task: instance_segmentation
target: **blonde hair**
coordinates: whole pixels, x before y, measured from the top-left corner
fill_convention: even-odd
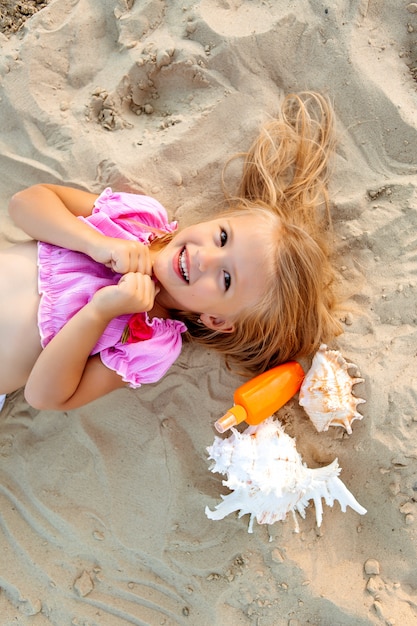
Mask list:
[[[244,157],[242,178],[235,198],[227,195],[229,204],[226,214],[230,216],[254,214],[269,222],[272,234],[277,237],[271,254],[273,271],[265,277],[264,295],[256,307],[244,311],[234,322],[235,331],[231,333],[212,331],[199,323],[198,315],[180,312],[176,315],[186,323],[189,335],[193,340],[215,349],[225,355],[227,363],[244,375],[258,373],[288,360],[313,353],[323,341],[327,341],[342,331],[332,314],[334,303],[332,288],[333,272],[329,260],[329,235],[330,216],[327,186],[329,158],[334,148],[333,114],[329,102],[321,95],[310,92],[288,95],[283,101],[279,115],[265,124],[248,152],[234,157]]]

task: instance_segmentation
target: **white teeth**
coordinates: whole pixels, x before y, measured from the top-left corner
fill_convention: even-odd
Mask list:
[[[180,271],[187,283],[189,282],[189,278],[187,266],[186,261],[186,255],[185,250],[184,248],[179,257],[179,267]]]

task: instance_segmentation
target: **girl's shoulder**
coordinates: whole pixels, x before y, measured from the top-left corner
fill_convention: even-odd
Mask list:
[[[86,220],[105,234],[109,236],[121,236],[117,229],[121,228],[136,238],[141,234],[153,234],[170,233],[176,230],[178,224],[174,221],[170,222],[166,210],[162,204],[154,198],[141,194],[122,192],[115,192],[110,188],[106,188],[96,200],[92,213]],[[114,230],[111,225],[115,226]]]
[[[123,334],[122,339],[110,348],[100,352],[101,360],[107,367],[116,371],[132,388],[136,388],[144,384],[156,382],[161,379],[179,356],[182,346],[182,334],[187,330],[184,324],[178,320],[157,318],[150,319],[146,313],[135,314],[129,319],[125,328],[128,332]]]

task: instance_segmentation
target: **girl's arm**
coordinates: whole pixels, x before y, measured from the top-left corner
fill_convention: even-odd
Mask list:
[[[86,252],[95,236],[94,230],[82,221],[77,219],[77,215],[85,217],[91,215],[97,195],[65,186],[39,184],[28,188],[15,194],[11,199],[9,205],[9,214],[17,225],[32,238],[50,243],[77,251]]]
[[[25,387],[25,396],[29,404],[39,409],[54,410],[67,410],[79,407],[118,388],[126,385],[118,374],[104,366],[98,355],[90,357],[90,353],[111,319],[122,313],[134,313],[138,311],[149,311],[153,306],[157,288],[149,276],[138,273],[129,273],[122,278],[118,285],[106,287],[98,291],[90,302],[74,315],[44,349],[40,355],[32,370]]]
[[[106,237],[78,218],[78,216],[86,217],[91,215],[97,195],[74,188],[56,185],[40,184],[31,187],[17,193],[12,197],[9,206],[9,214],[17,225],[32,238],[86,254],[95,260],[108,266],[117,272],[122,273],[139,271],[150,275],[152,271],[148,247],[135,241]]]

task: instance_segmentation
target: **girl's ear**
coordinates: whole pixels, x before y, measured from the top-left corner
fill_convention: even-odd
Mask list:
[[[200,316],[200,321],[207,327],[212,330],[226,333],[230,333],[234,331],[234,325],[230,321],[211,315],[202,313]]]

